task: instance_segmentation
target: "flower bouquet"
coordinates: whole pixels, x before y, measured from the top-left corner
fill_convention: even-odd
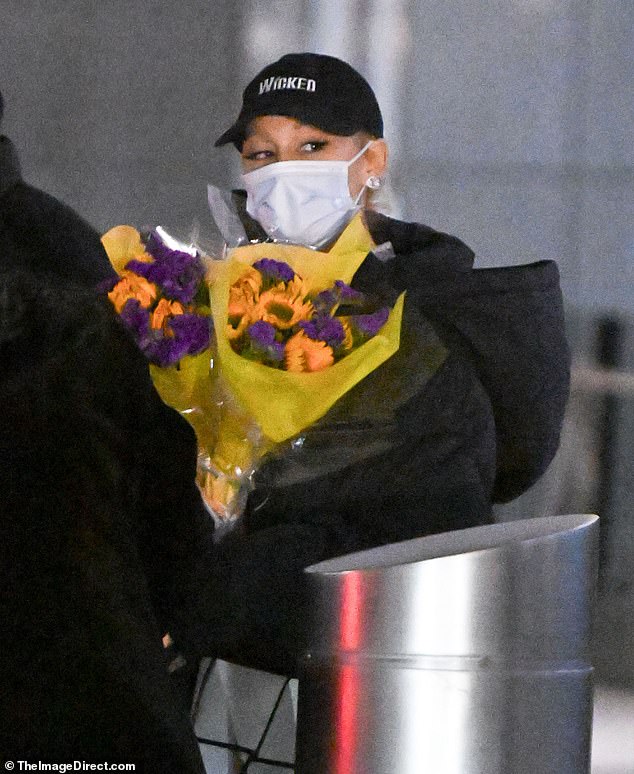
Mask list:
[[[229,252],[226,261],[212,263],[210,293],[215,330],[215,359],[225,388],[232,397],[233,407],[227,413],[235,418],[233,433],[226,418],[220,435],[223,452],[214,456],[226,470],[237,467],[253,473],[261,456],[277,444],[294,439],[328,411],[338,399],[398,350],[404,297],[402,293],[392,309],[382,306],[371,308],[371,301],[350,287],[353,276],[374,245],[360,215],[354,218],[328,253],[291,244],[264,242],[237,247]],[[235,518],[230,495],[242,503],[237,489],[229,493],[211,465],[205,489],[209,501],[228,518]]]
[[[233,521],[241,515],[260,459],[276,445],[295,438],[321,417],[344,394],[398,350],[404,295],[400,296],[393,308],[375,306],[349,284],[373,244],[360,216],[355,217],[327,253],[295,245],[265,242],[241,246],[228,251],[224,260],[208,262],[206,273],[194,251],[187,257],[168,254],[175,249],[151,237],[143,242],[134,228],[118,227],[103,237],[107,253],[122,278],[108,294],[150,361],[153,380],[164,401],[183,413],[196,430],[199,447],[198,485],[216,522]],[[208,318],[211,309],[214,331],[213,341],[184,334],[186,315],[193,318],[192,328]]]
[[[150,233],[143,243],[139,232],[128,226],[118,226],[103,236],[102,241],[113,266],[119,275],[108,296],[125,325],[131,332],[140,349],[151,363],[164,367],[177,364],[187,355],[197,355],[208,349],[210,342],[210,312],[204,279],[205,268],[200,256],[193,250],[187,251],[174,246],[170,237],[160,228]]]
[[[214,441],[213,418],[216,412],[213,396],[210,364],[212,355],[211,342],[212,324],[206,275],[206,260],[198,251],[177,243],[161,227],[143,236],[131,226],[122,225],[113,228],[102,237],[102,243],[119,278],[110,284],[108,296],[121,319],[148,360],[152,380],[163,401],[184,415],[196,431],[199,447],[208,448]]]

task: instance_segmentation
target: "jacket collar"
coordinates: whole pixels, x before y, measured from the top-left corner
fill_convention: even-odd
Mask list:
[[[365,215],[366,222],[376,244],[390,243],[395,254],[414,257],[418,253],[418,261],[424,255],[424,268],[426,272],[445,274],[472,270],[475,257],[473,251],[459,239],[420,223],[400,221],[373,210],[366,210]]]
[[[6,190],[16,183],[22,180],[20,169],[18,156],[14,146],[10,139],[4,135],[0,135],[0,195],[4,194]]]

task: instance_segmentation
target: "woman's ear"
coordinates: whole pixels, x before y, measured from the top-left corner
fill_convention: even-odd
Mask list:
[[[367,167],[367,176],[383,177],[387,169],[388,155],[388,149],[385,140],[381,139],[374,140],[364,155]]]

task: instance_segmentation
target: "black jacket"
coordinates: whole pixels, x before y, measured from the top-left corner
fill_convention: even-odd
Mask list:
[[[92,287],[105,280],[115,276],[100,241],[98,232],[69,207],[48,194],[29,185],[22,180],[17,154],[12,143],[6,136],[0,135],[0,271],[18,268],[53,274],[74,284]]]
[[[188,718],[170,684],[160,636],[166,631],[180,631],[188,600],[196,594],[198,574],[210,567],[212,527],[195,486],[196,446],[193,431],[181,417],[162,403],[152,386],[144,358],[124,330],[107,300],[97,300],[93,292],[36,274],[0,274],[0,396],[0,490],[3,494],[0,539],[0,615],[3,637],[0,683],[0,751],[10,759],[135,763],[145,774],[202,773],[204,769]]]
[[[356,386],[294,444],[282,444],[259,466],[241,530],[231,535],[221,548],[231,557],[233,586],[222,593],[240,625],[231,631],[216,626],[216,646],[222,655],[282,671],[291,671],[306,619],[306,598],[300,568],[321,559],[395,541],[488,523],[492,518],[492,503],[516,498],[544,473],[557,448],[568,393],[569,364],[557,267],[550,261],[504,269],[473,269],[473,252],[456,238],[418,224],[404,223],[370,212],[367,222],[377,246],[390,241],[395,256],[384,261],[370,253],[353,279],[353,287],[383,299],[394,300],[401,291],[407,291],[399,351]],[[246,219],[249,237],[261,236],[256,224]]]

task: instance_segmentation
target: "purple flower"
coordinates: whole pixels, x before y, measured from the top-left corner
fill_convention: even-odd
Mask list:
[[[141,306],[139,301],[135,299],[128,299],[120,312],[120,318],[128,330],[130,330],[140,347],[142,342],[147,337],[150,327],[149,323],[150,317],[149,311]]]
[[[150,232],[145,240],[145,246],[147,253],[155,259],[155,261],[162,262],[169,261],[171,254],[176,252],[187,255],[191,258],[188,253],[177,251],[167,246],[155,230]]]
[[[336,318],[328,316],[317,316],[309,321],[301,321],[299,325],[310,339],[323,341],[329,346],[334,349],[343,343],[345,336],[345,332],[342,323]]]
[[[276,329],[273,325],[265,321],[257,321],[248,328],[247,332],[254,344],[263,347],[271,345],[275,340]]]
[[[186,354],[192,355],[200,353],[209,346],[210,340],[210,318],[201,315],[186,313],[181,315],[177,315],[171,318],[168,324],[170,328],[174,333],[174,338],[184,341],[187,347]]]
[[[338,296],[334,289],[329,289],[321,292],[314,299],[313,304],[315,311],[320,315],[329,315],[339,301]]]
[[[177,364],[187,353],[187,342],[176,337],[169,337],[159,334],[146,342],[142,349],[145,356],[153,363],[162,367]]]
[[[364,294],[354,289],[342,281],[337,279],[332,287],[319,293],[312,302],[317,313],[321,315],[331,315],[337,306],[344,304],[360,304],[364,299]]]
[[[276,284],[280,282],[291,282],[295,276],[295,272],[287,263],[278,261],[271,259],[264,258],[254,263],[253,267],[261,273],[265,284]]]
[[[350,303],[359,302],[364,299],[363,293],[354,289],[350,286],[340,280],[336,280],[334,284],[336,291],[338,291],[338,296],[341,303]]]
[[[360,335],[365,338],[369,338],[375,335],[387,321],[389,314],[389,309],[384,307],[371,314],[361,315],[356,315],[350,318],[353,326]]]
[[[185,356],[201,353],[210,343],[210,318],[194,314],[177,315],[171,318],[168,325],[173,335],[166,335],[163,330],[151,328],[149,310],[142,308],[137,299],[129,299],[121,311],[120,316],[125,326],[129,329],[142,352],[149,361],[160,366],[174,365]]]
[[[270,323],[263,321],[257,321],[247,328],[247,334],[249,342],[249,347],[256,358],[275,363],[280,363],[284,358],[284,345],[275,339],[276,331],[275,327]]]
[[[200,353],[209,345],[210,337],[210,319],[204,316],[192,314],[177,315],[170,319],[168,325],[173,335],[166,335],[163,331],[150,329],[147,337],[139,343],[145,356],[153,363],[162,367],[176,364],[187,355],[194,355]]]
[[[205,270],[200,258],[183,251],[173,250],[165,245],[156,233],[152,232],[147,241],[146,250],[155,260],[149,263],[132,259],[127,263],[125,268],[143,277],[159,286],[168,299],[180,301],[185,304],[191,303],[205,274]]]

